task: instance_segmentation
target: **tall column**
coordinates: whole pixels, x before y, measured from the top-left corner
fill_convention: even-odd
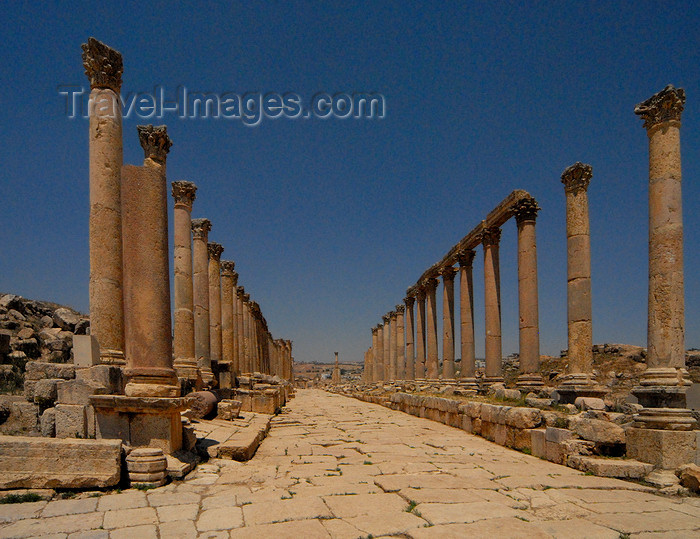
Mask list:
[[[234,383],[234,378],[240,373],[239,344],[240,337],[238,331],[238,311],[239,305],[237,289],[238,273],[234,271],[232,273],[232,292],[231,290],[232,312],[231,326],[232,336],[232,348],[231,352],[232,356],[232,361],[230,369],[232,379],[232,383]]]
[[[208,251],[207,245],[208,234],[211,229],[211,222],[206,218],[192,219],[193,247],[193,288],[195,332],[195,353],[203,381],[207,386],[211,386],[214,380],[210,357],[209,296]]]
[[[397,380],[397,345],[396,347],[397,339],[397,311],[393,311],[389,313],[390,319],[390,371],[389,379],[393,381]]]
[[[126,367],[124,372],[128,379],[124,394],[130,397],[177,397],[179,393],[179,383],[173,366],[172,347],[168,234],[167,193],[165,174],[166,156],[171,145],[165,126],[156,127],[150,126],[138,126],[139,138],[145,153],[144,167],[138,167],[129,165],[122,167],[122,235],[125,255],[124,262],[125,344]]]
[[[383,332],[384,328],[383,324],[378,324],[376,327],[376,339],[375,356],[374,381],[385,381],[384,364],[384,339]]]
[[[601,388],[594,387],[593,377],[591,283],[590,254],[590,234],[587,189],[592,177],[592,166],[578,162],[563,171],[561,178],[565,188],[566,200],[567,238],[567,303],[568,325],[568,374],[558,390],[564,402],[573,402],[577,396],[601,396]]]
[[[461,368],[460,377],[462,384],[472,389],[476,389],[474,321],[473,290],[473,262],[475,255],[475,251],[470,249],[459,251],[457,258],[459,264],[460,286],[460,335],[461,357]]]
[[[222,312],[221,302],[220,257],[224,250],[223,246],[218,243],[210,242],[207,244],[208,250],[208,273],[209,295],[210,357],[211,359],[212,369],[217,368],[222,356],[222,328],[221,330]]]
[[[437,331],[436,296],[436,290],[438,282],[436,278],[432,277],[426,280],[425,284],[427,303],[426,313],[427,319],[427,346],[426,369],[426,377],[430,380],[437,380],[439,376],[438,342]]]
[[[498,227],[483,229],[482,242],[484,250],[485,308],[485,331],[486,335],[485,346],[485,372],[484,383],[489,384],[502,381],[501,309],[500,300],[500,283],[499,246],[501,231]]]
[[[526,392],[539,390],[543,385],[543,381],[539,371],[540,365],[537,259],[535,226],[537,213],[540,209],[534,198],[527,198],[520,201],[514,209],[518,235],[518,279],[519,301],[519,354],[520,370],[517,384],[520,389]]]
[[[191,213],[196,194],[197,187],[193,182],[185,181],[177,181],[172,183],[172,195],[175,201],[174,208],[174,326],[173,346],[174,350],[174,367],[179,377],[187,379],[192,384],[197,378],[198,369],[195,354],[195,342],[192,267],[191,222]]]
[[[441,273],[443,284],[443,362],[442,378],[446,380],[451,380],[455,378],[455,372],[454,315],[454,278],[456,271],[452,266],[442,268]]]
[[[691,430],[696,425],[686,407],[686,391],[691,382],[685,367],[683,235],[680,138],[681,116],[685,102],[685,91],[670,85],[635,107],[635,113],[643,118],[649,141],[649,239],[648,338],[647,370],[643,374],[639,385],[633,392],[645,408],[639,417],[644,427],[657,429],[670,428]]]
[[[232,378],[234,358],[234,294],[233,292],[236,282],[235,262],[225,260],[221,262],[221,321],[222,349],[220,365],[220,386],[224,388],[232,388]]]
[[[246,293],[243,298],[244,302],[244,325],[245,339],[246,361],[247,372],[252,374],[255,370],[254,353],[253,348],[252,327],[253,323],[250,299],[250,295]]]
[[[383,380],[386,381],[392,380],[391,376],[390,365],[390,336],[391,332],[390,319],[390,315],[386,313],[382,318],[384,322],[383,327],[383,355],[384,375]]]
[[[379,361],[378,338],[378,327],[373,327],[371,331],[372,335],[372,367],[371,378],[367,381],[371,383],[379,380],[378,373],[378,368],[377,366]]]
[[[415,361],[414,338],[414,315],[413,306],[416,298],[408,296],[404,299],[406,316],[405,317],[406,352],[405,369],[405,380],[415,380]]]
[[[89,233],[90,269],[89,294],[91,334],[97,338],[100,348],[100,362],[108,364],[124,364],[124,325],[122,245],[121,172],[123,162],[122,123],[120,92],[123,65],[121,53],[91,37],[86,44],[82,44],[82,61],[91,86],[89,118],[89,186],[90,200]]]
[[[405,380],[405,364],[406,360],[405,355],[404,319],[405,304],[400,304],[396,306],[396,340],[395,344],[396,352],[396,376],[397,380]]]
[[[238,356],[238,361],[236,373],[238,376],[242,373],[247,372],[246,367],[245,344],[244,309],[245,311],[243,298],[245,294],[245,288],[239,285],[236,289],[236,331],[238,339],[236,347]]]
[[[425,288],[421,285],[416,294],[417,305],[416,312],[416,347],[415,372],[415,379],[424,379],[426,376],[426,325],[425,321],[426,317],[426,299]]]

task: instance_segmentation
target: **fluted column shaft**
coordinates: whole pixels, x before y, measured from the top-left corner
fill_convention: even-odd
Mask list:
[[[405,374],[405,380],[415,380],[415,360],[414,337],[414,313],[413,306],[416,299],[412,297],[407,297],[404,299],[405,305],[405,325],[406,347]]]
[[[427,339],[426,377],[432,380],[438,379],[439,375],[439,364],[438,349],[436,291],[438,281],[434,278],[429,278],[425,284],[426,293]]]
[[[502,373],[501,315],[500,292],[499,244],[501,231],[497,227],[484,230],[482,242],[484,249],[485,309],[485,330],[486,334],[485,349],[485,374],[488,381],[496,381],[501,379]]]

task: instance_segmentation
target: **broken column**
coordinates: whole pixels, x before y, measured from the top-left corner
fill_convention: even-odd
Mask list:
[[[437,335],[436,290],[438,283],[437,278],[431,277],[424,282],[426,294],[427,302],[426,312],[427,322],[426,326],[427,336],[426,378],[430,380],[437,380],[439,376],[438,339]]]
[[[211,242],[207,242],[208,256],[209,320],[210,354],[212,371],[217,372],[222,353],[221,310],[221,300],[220,257],[224,250],[222,244]]]
[[[416,380],[424,379],[426,375],[426,326],[425,321],[426,313],[425,302],[426,296],[424,287],[420,286],[416,293],[416,355],[414,367]]]
[[[202,379],[205,385],[211,387],[214,383],[214,376],[211,365],[210,350],[209,302],[208,251],[207,243],[208,234],[211,229],[211,224],[209,220],[204,218],[192,219],[193,249],[193,288],[195,331],[195,354]]]
[[[565,188],[566,200],[567,240],[567,300],[568,334],[568,372],[558,390],[564,403],[573,403],[578,396],[602,396],[605,390],[595,385],[593,374],[591,284],[590,253],[590,232],[587,190],[592,176],[592,166],[578,162],[563,171],[561,178]]]
[[[406,351],[405,368],[405,380],[415,380],[415,360],[414,337],[414,314],[413,307],[415,300],[414,296],[407,296],[404,300],[406,313],[405,318]]]
[[[219,383],[222,388],[231,388],[234,374],[234,323],[235,311],[234,290],[237,280],[237,275],[234,269],[236,264],[232,261],[224,260],[220,262],[221,268],[221,309],[222,313],[221,318],[222,350],[219,377]]]
[[[514,211],[518,233],[518,279],[519,301],[519,353],[520,369],[517,385],[520,390],[526,392],[539,390],[543,385],[543,381],[539,371],[540,362],[537,265],[535,221],[540,208],[533,197],[522,199],[515,207]]]
[[[499,248],[501,230],[497,226],[483,229],[482,240],[484,252],[484,291],[485,313],[485,331],[486,335],[485,348],[485,370],[484,383],[488,385],[503,381],[502,374],[501,314]]]
[[[90,203],[89,228],[90,273],[89,294],[91,335],[97,338],[100,348],[101,363],[124,365],[124,329],[121,192],[121,169],[123,162],[122,131],[122,119],[120,93],[123,65],[121,53],[90,37],[87,44],[82,45],[82,56],[85,72],[90,81],[89,136],[89,181]]]
[[[685,366],[683,241],[680,138],[681,116],[685,102],[685,92],[670,85],[635,107],[635,113],[643,118],[649,141],[649,242],[648,335],[647,370],[642,374],[639,386],[632,391],[644,408],[638,415],[636,425],[645,429],[632,429],[634,435],[628,442],[637,458],[667,468],[693,461],[681,448],[692,445],[693,432],[684,432],[696,428],[696,422],[686,406],[686,391],[690,382]],[[670,456],[669,450],[677,452]]]
[[[473,297],[473,262],[475,255],[475,250],[461,250],[456,257],[459,264],[460,286],[460,334],[461,362],[460,383],[469,389],[476,389],[475,362],[474,318]]]
[[[193,182],[185,181],[177,181],[172,183],[172,195],[175,201],[174,214],[174,331],[173,345],[174,351],[174,367],[179,377],[187,380],[192,386],[197,378],[198,369],[195,354],[192,265],[191,230],[191,213],[197,187]]]
[[[446,380],[451,380],[455,378],[455,371],[454,320],[454,278],[456,271],[451,265],[441,269],[441,273],[443,284],[443,324],[442,328],[443,332],[443,361],[442,378]]]

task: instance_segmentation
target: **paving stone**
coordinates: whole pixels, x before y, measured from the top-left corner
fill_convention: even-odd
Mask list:
[[[199,511],[199,504],[180,504],[182,505],[160,506],[156,509],[159,522],[165,522],[187,520],[191,521],[195,520]]]
[[[201,498],[199,494],[191,492],[183,492],[179,491],[175,493],[167,492],[157,492],[148,493],[147,497],[149,505],[153,507],[157,507],[163,505],[175,505],[182,504],[199,503]]]
[[[161,539],[195,539],[197,536],[197,531],[193,522],[187,521],[172,521],[159,524],[159,530]]]
[[[86,498],[84,499],[76,499],[58,500],[49,502],[41,514],[42,517],[48,517],[86,513],[89,513],[95,511],[97,506],[98,500],[97,498]]]
[[[68,515],[37,519],[29,519],[21,520],[0,528],[0,537],[30,537],[50,534],[51,533],[71,533],[81,531],[96,529],[103,525],[103,513],[95,512],[75,515]]]
[[[234,507],[229,508],[220,508],[203,511],[200,515],[196,523],[196,527],[198,531],[229,530],[233,528],[237,528],[243,526],[243,514],[240,508]]]
[[[139,508],[108,511],[104,514],[104,523],[103,525],[105,529],[114,529],[122,527],[125,525],[134,526],[153,524],[157,524],[157,518],[156,509],[149,507]]]
[[[140,491],[130,491],[121,493],[102,496],[98,499],[97,510],[102,511],[116,510],[137,508],[144,507],[148,505],[145,493]]]
[[[257,539],[270,537],[276,539],[326,539],[332,537],[319,520],[299,520],[295,521],[260,525],[233,530],[230,536],[233,539]]]
[[[441,525],[409,531],[410,538],[417,539],[437,538],[444,539],[484,538],[535,539],[552,538],[549,534],[540,529],[537,523],[531,523],[515,518],[496,518],[492,519],[482,520],[469,524],[457,524]]]
[[[45,501],[34,502],[17,504],[4,504],[0,505],[0,523],[11,522],[24,519],[39,517],[42,511],[48,503]]]
[[[620,533],[612,529],[594,524],[587,520],[575,518],[567,520],[557,520],[545,522],[538,522],[537,526],[547,533],[551,534],[555,537],[565,537],[568,539],[619,539]]]
[[[524,516],[523,512],[511,508],[500,504],[485,502],[445,504],[428,503],[420,504],[415,508],[415,512],[420,513],[423,518],[434,524],[467,523],[487,518],[509,517]]]
[[[325,497],[324,501],[335,517],[342,518],[381,513],[396,512],[403,511],[407,506],[407,502],[397,494],[357,494],[359,495],[336,496]]]
[[[158,539],[157,529],[155,525],[141,525],[139,526],[135,526],[124,528],[114,530],[110,532],[110,539]]]
[[[321,498],[317,497],[295,497],[291,499],[251,504],[243,506],[243,512],[245,519],[246,525],[254,525],[293,520],[320,518],[332,518],[333,516],[330,511]]]
[[[411,513],[405,512],[399,512],[386,515],[366,515],[344,519],[348,523],[366,534],[370,534],[374,536],[402,534],[417,528],[426,526],[427,521]]]
[[[97,529],[95,530],[91,530],[80,532],[73,533],[68,535],[68,539],[109,539],[109,531],[101,529]]]

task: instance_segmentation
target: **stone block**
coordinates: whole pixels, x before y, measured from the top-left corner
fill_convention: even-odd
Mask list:
[[[93,382],[105,387],[107,390],[107,394],[119,394],[123,392],[124,381],[123,380],[122,369],[114,365],[97,365],[92,367],[76,369],[76,379],[84,381]]]
[[[73,331],[76,325],[80,321],[80,317],[75,313],[65,308],[58,308],[53,314],[53,321],[56,326],[64,330],[69,331]]]
[[[687,464],[680,467],[676,472],[682,486],[696,493],[700,493],[700,466],[693,464]]]
[[[55,408],[55,425],[57,438],[87,438],[87,425],[86,406],[82,405],[58,404]]]
[[[19,400],[9,403],[9,415],[2,425],[3,429],[3,433],[10,434],[28,434],[37,433],[39,428],[39,408],[37,404]]]
[[[40,429],[42,437],[55,437],[55,413],[56,411],[54,407],[46,409],[41,415],[40,420]]]
[[[71,364],[65,364],[36,361],[31,361],[26,364],[26,371],[25,378],[28,380],[37,380],[51,378],[69,380],[75,378],[75,366]]]
[[[113,486],[117,484],[120,478],[121,466],[121,442],[114,440],[79,440],[10,436],[0,436],[0,453],[3,457],[0,461],[0,488],[97,488]]]
[[[262,413],[274,415],[277,411],[275,404],[275,400],[273,396],[264,393],[262,394],[255,394],[252,399],[252,412],[258,413]]]
[[[599,410],[603,411],[607,408],[603,399],[592,397],[577,397],[574,403],[577,408],[584,411],[587,410]]]
[[[567,465],[573,468],[586,472],[592,473],[596,476],[637,479],[642,479],[648,474],[653,471],[654,465],[634,460],[620,459],[610,459],[576,455],[570,455],[567,461]]]
[[[82,380],[76,379],[74,380],[64,381],[58,384],[58,403],[65,404],[85,405],[89,404],[89,400],[90,396],[108,394],[108,389],[104,386],[91,380]]]
[[[541,458],[546,458],[546,429],[542,428],[528,430],[531,437],[531,447],[533,456]]]
[[[225,420],[232,420],[238,418],[241,409],[242,403],[238,400],[234,400],[224,399],[219,402],[217,406],[217,418]]]
[[[630,428],[626,430],[627,446],[627,457],[652,464],[658,468],[667,469],[675,469],[682,465],[695,462],[697,447],[697,437],[695,431],[680,431],[634,428]]]
[[[23,394],[25,398],[28,402],[34,402],[34,397],[36,386],[38,380],[33,380],[25,379],[23,389]]]
[[[100,364],[100,351],[99,344],[96,337],[91,335],[75,335],[73,338],[73,357],[76,368],[81,369],[96,366]]]
[[[545,456],[546,460],[559,464],[566,464],[566,461],[568,454],[566,446],[563,443],[547,441],[545,443]]]
[[[0,332],[0,355],[8,354],[10,350],[10,335],[4,332]]]
[[[622,427],[614,423],[608,421],[578,417],[572,417],[569,422],[569,429],[574,432],[583,439],[599,443],[608,444],[624,444],[626,441],[625,431]]]
[[[515,408],[510,408],[505,414],[505,424],[509,426],[524,429],[536,428],[542,423],[542,415],[540,409],[532,408],[517,407]]]
[[[41,380],[37,380],[33,386],[33,401],[44,408],[53,406],[57,399],[57,384],[64,381],[60,379],[45,379]]]
[[[492,431],[493,435],[493,441],[499,445],[505,446],[507,442],[507,426],[504,424],[495,424]]]
[[[473,426],[472,419],[469,415],[465,414],[461,414],[462,423],[461,426],[462,430],[466,431],[468,433],[473,433]]]
[[[170,454],[182,448],[182,425],[179,411],[174,413],[154,414],[134,414],[130,419],[130,436],[132,445],[137,446],[159,448],[165,453]]]
[[[568,440],[574,437],[573,432],[567,429],[558,428],[552,427],[547,427],[545,433],[545,437],[547,442],[558,443]]]

